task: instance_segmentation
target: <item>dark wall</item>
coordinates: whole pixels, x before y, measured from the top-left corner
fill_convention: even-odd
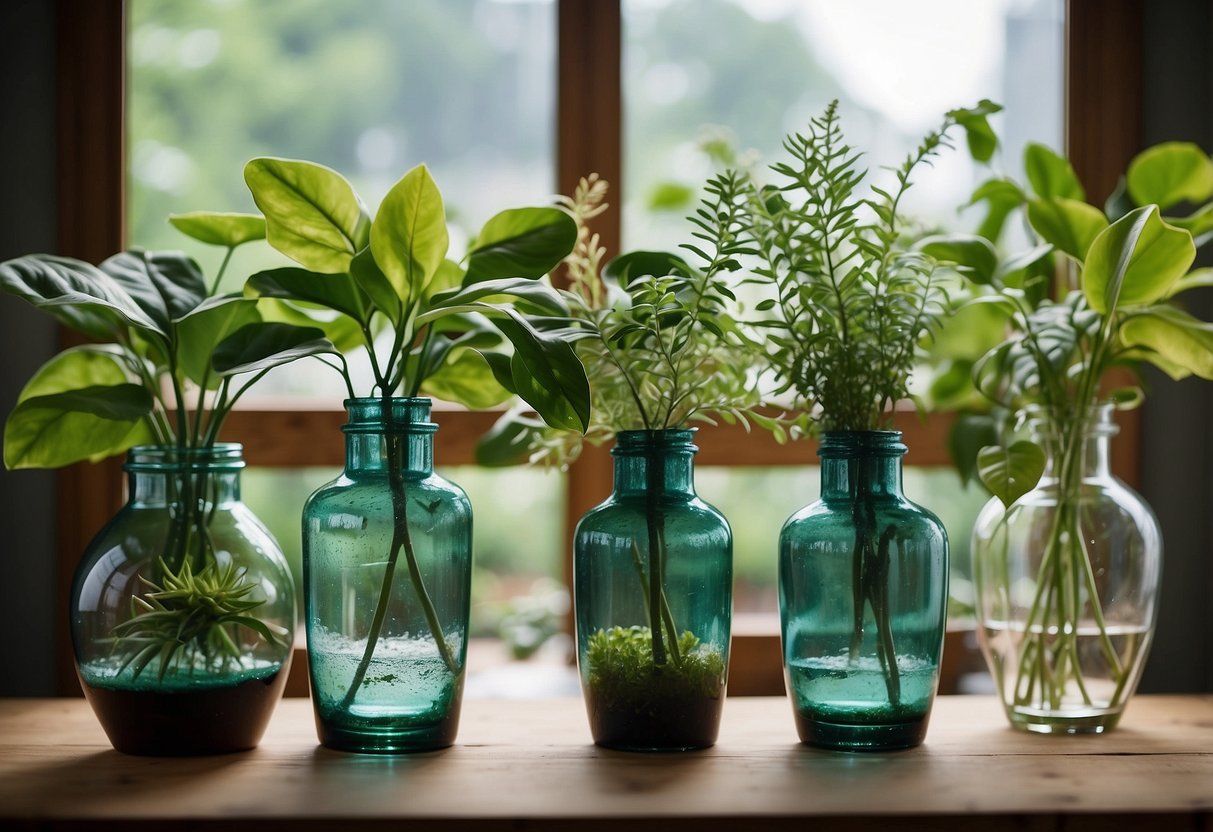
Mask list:
[[[0,80],[0,231],[0,260],[35,251],[53,251],[56,244],[55,161],[55,51],[52,0],[6,0],[0,3]],[[0,469],[0,634],[0,696],[52,695],[55,691],[54,651],[56,622],[64,613],[56,602],[53,473],[42,471],[7,471]],[[0,295],[0,418],[8,413],[24,383],[55,350],[56,331],[49,318],[32,312],[23,302]]]
[[[1146,691],[1213,691],[1213,383],[1192,379],[1175,384],[1157,374],[1151,376],[1143,418],[1143,493],[1160,518],[1165,544],[1162,593],[1158,628],[1141,690]],[[1196,141],[1207,152],[1213,151],[1213,10],[1208,0],[1167,0],[1145,3],[1143,137],[1146,146],[1168,140]],[[1213,292],[1202,296],[1184,295],[1191,311],[1206,320],[1213,320]],[[1200,255],[1205,264],[1213,263],[1213,257],[1208,250]]]

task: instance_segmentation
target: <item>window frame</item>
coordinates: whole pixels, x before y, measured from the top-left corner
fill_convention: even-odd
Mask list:
[[[125,246],[126,170],[125,136],[126,42],[126,0],[56,0],[58,252],[96,263]],[[1077,173],[1090,194],[1110,194],[1126,164],[1141,147],[1143,0],[1067,0],[1065,31],[1065,143]],[[622,178],[622,0],[557,0],[556,186],[561,193],[572,193],[580,176],[595,170],[612,183],[619,204]],[[262,400],[255,409],[236,409],[225,426],[223,439],[244,442],[248,464],[292,467],[343,464],[342,413],[329,402],[299,403],[276,407]],[[59,603],[66,604],[75,565],[90,540],[123,503],[124,480],[119,459],[98,464],[70,466],[57,473]],[[703,427],[698,434],[698,465],[804,465],[816,462],[816,443],[808,440],[781,447],[764,432],[747,433],[735,426]],[[773,616],[738,621],[733,646],[732,692],[769,692],[782,678],[771,658],[779,655],[777,624]],[[569,469],[564,520],[567,540],[578,518],[610,491],[612,473],[607,450],[591,448]],[[440,408],[434,454],[444,464],[473,464],[474,441],[495,420],[495,414]],[[946,440],[953,414],[937,412],[923,421],[908,412],[896,414],[895,426],[906,435],[908,465],[950,466]],[[1121,437],[1113,447],[1113,469],[1134,488],[1141,482],[1141,428],[1139,411],[1119,414]],[[79,695],[65,616],[57,631],[57,664],[60,693]],[[621,211],[605,214],[596,228],[609,253],[619,251]],[[565,547],[565,575],[571,584],[571,547]],[[61,343],[72,344],[77,336],[62,330]]]

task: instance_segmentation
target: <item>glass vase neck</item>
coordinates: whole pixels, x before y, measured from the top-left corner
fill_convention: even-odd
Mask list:
[[[129,497],[132,502],[148,505],[165,505],[183,499],[202,499],[215,505],[240,500],[240,472],[245,466],[242,454],[242,445],[238,443],[217,443],[213,446],[197,448],[170,446],[137,446],[131,449],[123,466],[128,475]]]
[[[1046,453],[1047,466],[1043,476],[1046,480],[1059,478],[1063,464],[1077,465],[1083,479],[1111,477],[1110,458],[1110,439],[1120,431],[1113,418],[1114,410],[1111,404],[1102,403],[1091,406],[1084,415],[1080,424],[1073,421],[1073,416],[1056,416],[1039,409],[1028,413],[1028,425],[1034,439]],[[1072,460],[1067,460],[1067,452],[1072,456]]]
[[[821,494],[823,499],[852,499],[860,495],[902,497],[902,458],[907,450],[898,431],[832,431],[824,434],[819,445],[818,454],[821,460]]]
[[[396,457],[396,463],[407,475],[426,476],[433,471],[433,436],[439,427],[430,421],[431,399],[398,397],[382,398],[369,397],[345,400],[348,420],[341,430],[346,434],[346,472],[369,471],[387,471],[391,458]]]
[[[692,459],[698,448],[692,443],[693,429],[669,429],[664,430],[638,430],[620,431],[616,436],[616,446],[610,451],[614,459],[614,493],[615,497],[632,496],[694,496]]]

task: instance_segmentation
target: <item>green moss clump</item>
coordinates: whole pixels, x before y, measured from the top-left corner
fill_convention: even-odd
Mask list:
[[[589,639],[587,653],[589,685],[596,697],[616,710],[650,711],[653,707],[679,700],[719,698],[723,686],[725,666],[722,652],[713,645],[704,645],[691,631],[684,631],[678,641],[680,659],[676,664],[672,659],[659,666],[653,663],[652,636],[649,627],[634,626],[627,628],[617,627],[595,632]]]

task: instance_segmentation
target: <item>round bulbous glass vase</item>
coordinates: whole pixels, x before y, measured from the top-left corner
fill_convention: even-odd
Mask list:
[[[574,537],[574,587],[578,666],[593,740],[600,746],[629,751],[675,751],[707,747],[715,744],[726,687],[731,628],[732,582],[732,532],[722,514],[696,496],[693,483],[693,432],[686,429],[622,431],[615,437],[613,494],[581,518]]]
[[[779,590],[785,676],[801,741],[814,746],[842,750],[891,750],[915,746],[923,742],[938,681],[948,598],[948,547],[946,531],[937,517],[902,494],[901,459],[906,450],[897,431],[827,432],[820,441],[821,498],[790,517],[780,533]]]
[[[429,398],[361,398],[347,400],[346,461],[344,473],[315,492],[304,507],[303,522],[305,601],[312,697],[320,742],[334,749],[367,753],[404,753],[448,747],[455,741],[461,706],[469,615],[472,556],[472,509],[463,489],[433,472],[433,438],[438,426],[429,420]]]
[[[74,577],[71,599],[71,632],[78,675],[86,696],[115,748],[126,753],[167,756],[233,752],[256,747],[285,685],[292,653],[296,611],[294,587],[283,553],[272,535],[240,499],[239,473],[244,466],[240,444],[218,444],[208,448],[136,447],[127,454],[128,501],[87,548]]]
[[[1161,569],[1162,541],[1157,519],[1142,498],[1110,473],[1109,442],[1117,429],[1107,405],[1091,409],[1081,424],[1060,425],[1038,413],[1031,421],[1034,437],[1048,455],[1047,467],[1037,486],[1006,509],[997,498],[990,500],[976,518],[972,548],[980,642],[1008,718],[1016,729],[1040,733],[1102,733],[1115,727],[1142,674],[1154,626]]]

